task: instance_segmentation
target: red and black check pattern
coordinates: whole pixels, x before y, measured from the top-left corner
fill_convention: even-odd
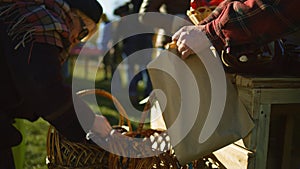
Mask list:
[[[216,48],[220,50],[228,45],[233,46],[242,46],[244,45],[259,46],[282,37],[291,32],[299,31],[300,25],[300,17],[299,12],[300,0],[243,0],[239,1],[233,0],[225,0],[219,5],[211,15],[202,22],[202,24],[206,24],[205,31],[208,36]]]

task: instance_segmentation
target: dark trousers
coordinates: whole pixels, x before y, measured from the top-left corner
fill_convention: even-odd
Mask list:
[[[0,149],[0,169],[15,169],[14,160],[13,161],[13,156],[11,148],[6,148],[8,149]]]
[[[11,147],[18,145],[22,140],[22,136],[20,132],[14,127],[12,123],[13,121],[8,115],[7,117],[7,113],[0,111],[0,133],[2,136],[0,140],[0,169],[13,169],[15,168],[13,156]]]

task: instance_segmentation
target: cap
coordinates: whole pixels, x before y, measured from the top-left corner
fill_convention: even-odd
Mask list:
[[[100,19],[103,12],[102,6],[100,4],[97,0],[64,0],[71,6],[69,7],[77,9],[79,10],[85,14],[89,17],[96,23],[98,23]]]

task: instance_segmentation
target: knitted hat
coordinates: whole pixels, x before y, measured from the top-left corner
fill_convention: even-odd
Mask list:
[[[100,19],[103,12],[102,6],[100,4],[97,0],[64,0],[71,6],[69,7],[77,9],[79,10],[85,14],[89,17],[96,23],[98,23]]]

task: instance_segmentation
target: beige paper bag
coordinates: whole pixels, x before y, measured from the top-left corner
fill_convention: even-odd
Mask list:
[[[200,158],[215,151],[244,137],[250,132],[254,125],[248,113],[238,97],[236,89],[228,78],[224,75],[225,83],[210,83],[214,82],[207,70],[207,65],[204,65],[199,56],[194,55],[185,60],[183,60],[169,51],[165,50],[154,60],[147,66],[153,86],[156,99],[159,101],[171,141],[173,147],[176,155],[180,163],[184,164]],[[201,52],[202,57],[215,57],[211,50],[207,49]],[[209,70],[215,70],[215,67]]]

